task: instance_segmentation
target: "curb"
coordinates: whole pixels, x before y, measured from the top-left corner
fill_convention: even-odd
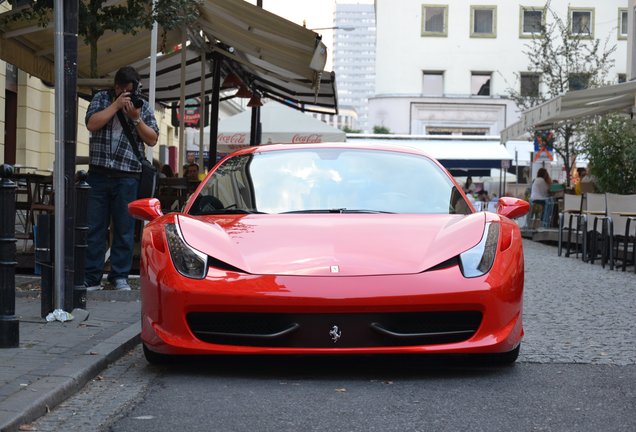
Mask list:
[[[87,292],[87,302],[94,301],[139,301],[140,297],[140,292],[138,289],[134,289],[129,291],[104,290]],[[37,290],[31,291],[16,291],[15,296],[18,298],[38,298],[41,291]]]
[[[140,298],[140,290],[136,287],[129,291],[121,291],[110,289],[104,289],[97,291],[87,291],[87,301],[138,301]],[[15,275],[15,285],[16,289],[15,296],[23,298],[36,297],[40,295],[41,290],[39,284],[41,280],[41,276],[31,275]],[[138,280],[139,277],[131,276],[129,278]]]
[[[140,323],[136,323],[99,343],[73,362],[53,372],[48,376],[33,383],[29,387],[9,398],[3,403],[0,409],[0,431],[7,432],[18,431],[20,425],[31,422],[42,416],[77,392],[101,371],[140,343]],[[38,395],[35,399],[33,393]]]

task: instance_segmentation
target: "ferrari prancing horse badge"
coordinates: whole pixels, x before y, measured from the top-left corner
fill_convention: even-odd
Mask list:
[[[331,329],[329,333],[334,343],[338,342],[338,341],[340,338],[342,333],[338,326],[334,325]]]

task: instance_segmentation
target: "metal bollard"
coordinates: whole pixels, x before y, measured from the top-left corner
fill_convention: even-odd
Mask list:
[[[19,347],[19,321],[15,314],[15,268],[17,261],[15,230],[15,220],[16,216],[15,205],[15,193],[16,185],[9,178],[13,173],[13,166],[2,164],[0,168],[0,292],[0,348]]]
[[[86,295],[86,288],[84,284],[85,272],[85,261],[87,245],[88,227],[87,207],[88,205],[88,195],[91,188],[87,182],[87,173],[81,169],[77,174],[76,192],[75,233],[74,280],[73,305],[74,308],[86,309],[87,300]]]
[[[35,261],[40,264],[41,272],[40,271],[41,279],[41,317],[44,318],[54,310],[53,299],[53,284],[54,270],[53,266],[54,230],[54,225],[53,218],[48,214],[39,214],[36,221],[38,233],[35,249]]]

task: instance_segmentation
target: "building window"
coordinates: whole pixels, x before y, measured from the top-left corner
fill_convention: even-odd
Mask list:
[[[593,13],[593,9],[577,9],[569,8],[569,15],[571,24],[570,30],[573,35],[577,35],[582,37],[591,38],[593,37],[594,18]]]
[[[468,136],[486,136],[489,131],[488,129],[484,128],[466,128],[468,129],[464,129],[461,131],[461,135]]]
[[[422,36],[447,36],[448,7],[444,5],[422,5]]]
[[[496,6],[471,6],[471,28],[470,37],[496,37]]]
[[[450,129],[444,128],[432,127],[430,128],[426,128],[426,134],[429,135],[452,135],[452,131]]]
[[[520,73],[520,92],[521,96],[530,97],[538,97],[539,95],[540,73]]]
[[[532,36],[540,33],[543,25],[545,24],[544,19],[544,13],[543,9],[540,9],[529,7],[520,6],[520,36],[523,37],[532,37]]]
[[[487,96],[491,95],[491,80],[492,72],[473,72],[471,75],[471,95]]]
[[[628,10],[625,8],[619,8],[618,15],[618,40],[626,40],[628,35]]]
[[[624,73],[619,73],[618,76],[618,83],[623,83],[627,81],[626,74]]]
[[[589,85],[590,75],[587,73],[570,73],[568,78],[570,91],[586,89]]]
[[[443,96],[444,92],[444,77],[443,72],[439,71],[423,71],[422,92],[423,96]]]

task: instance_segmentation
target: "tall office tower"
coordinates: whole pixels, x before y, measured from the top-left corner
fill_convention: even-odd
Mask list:
[[[345,110],[352,108],[356,111],[358,122],[352,127],[369,133],[375,126],[369,123],[368,108],[368,98],[374,95],[375,79],[375,13],[373,4],[336,4],[334,19],[334,31],[333,62],[336,75],[338,102],[340,109]]]

